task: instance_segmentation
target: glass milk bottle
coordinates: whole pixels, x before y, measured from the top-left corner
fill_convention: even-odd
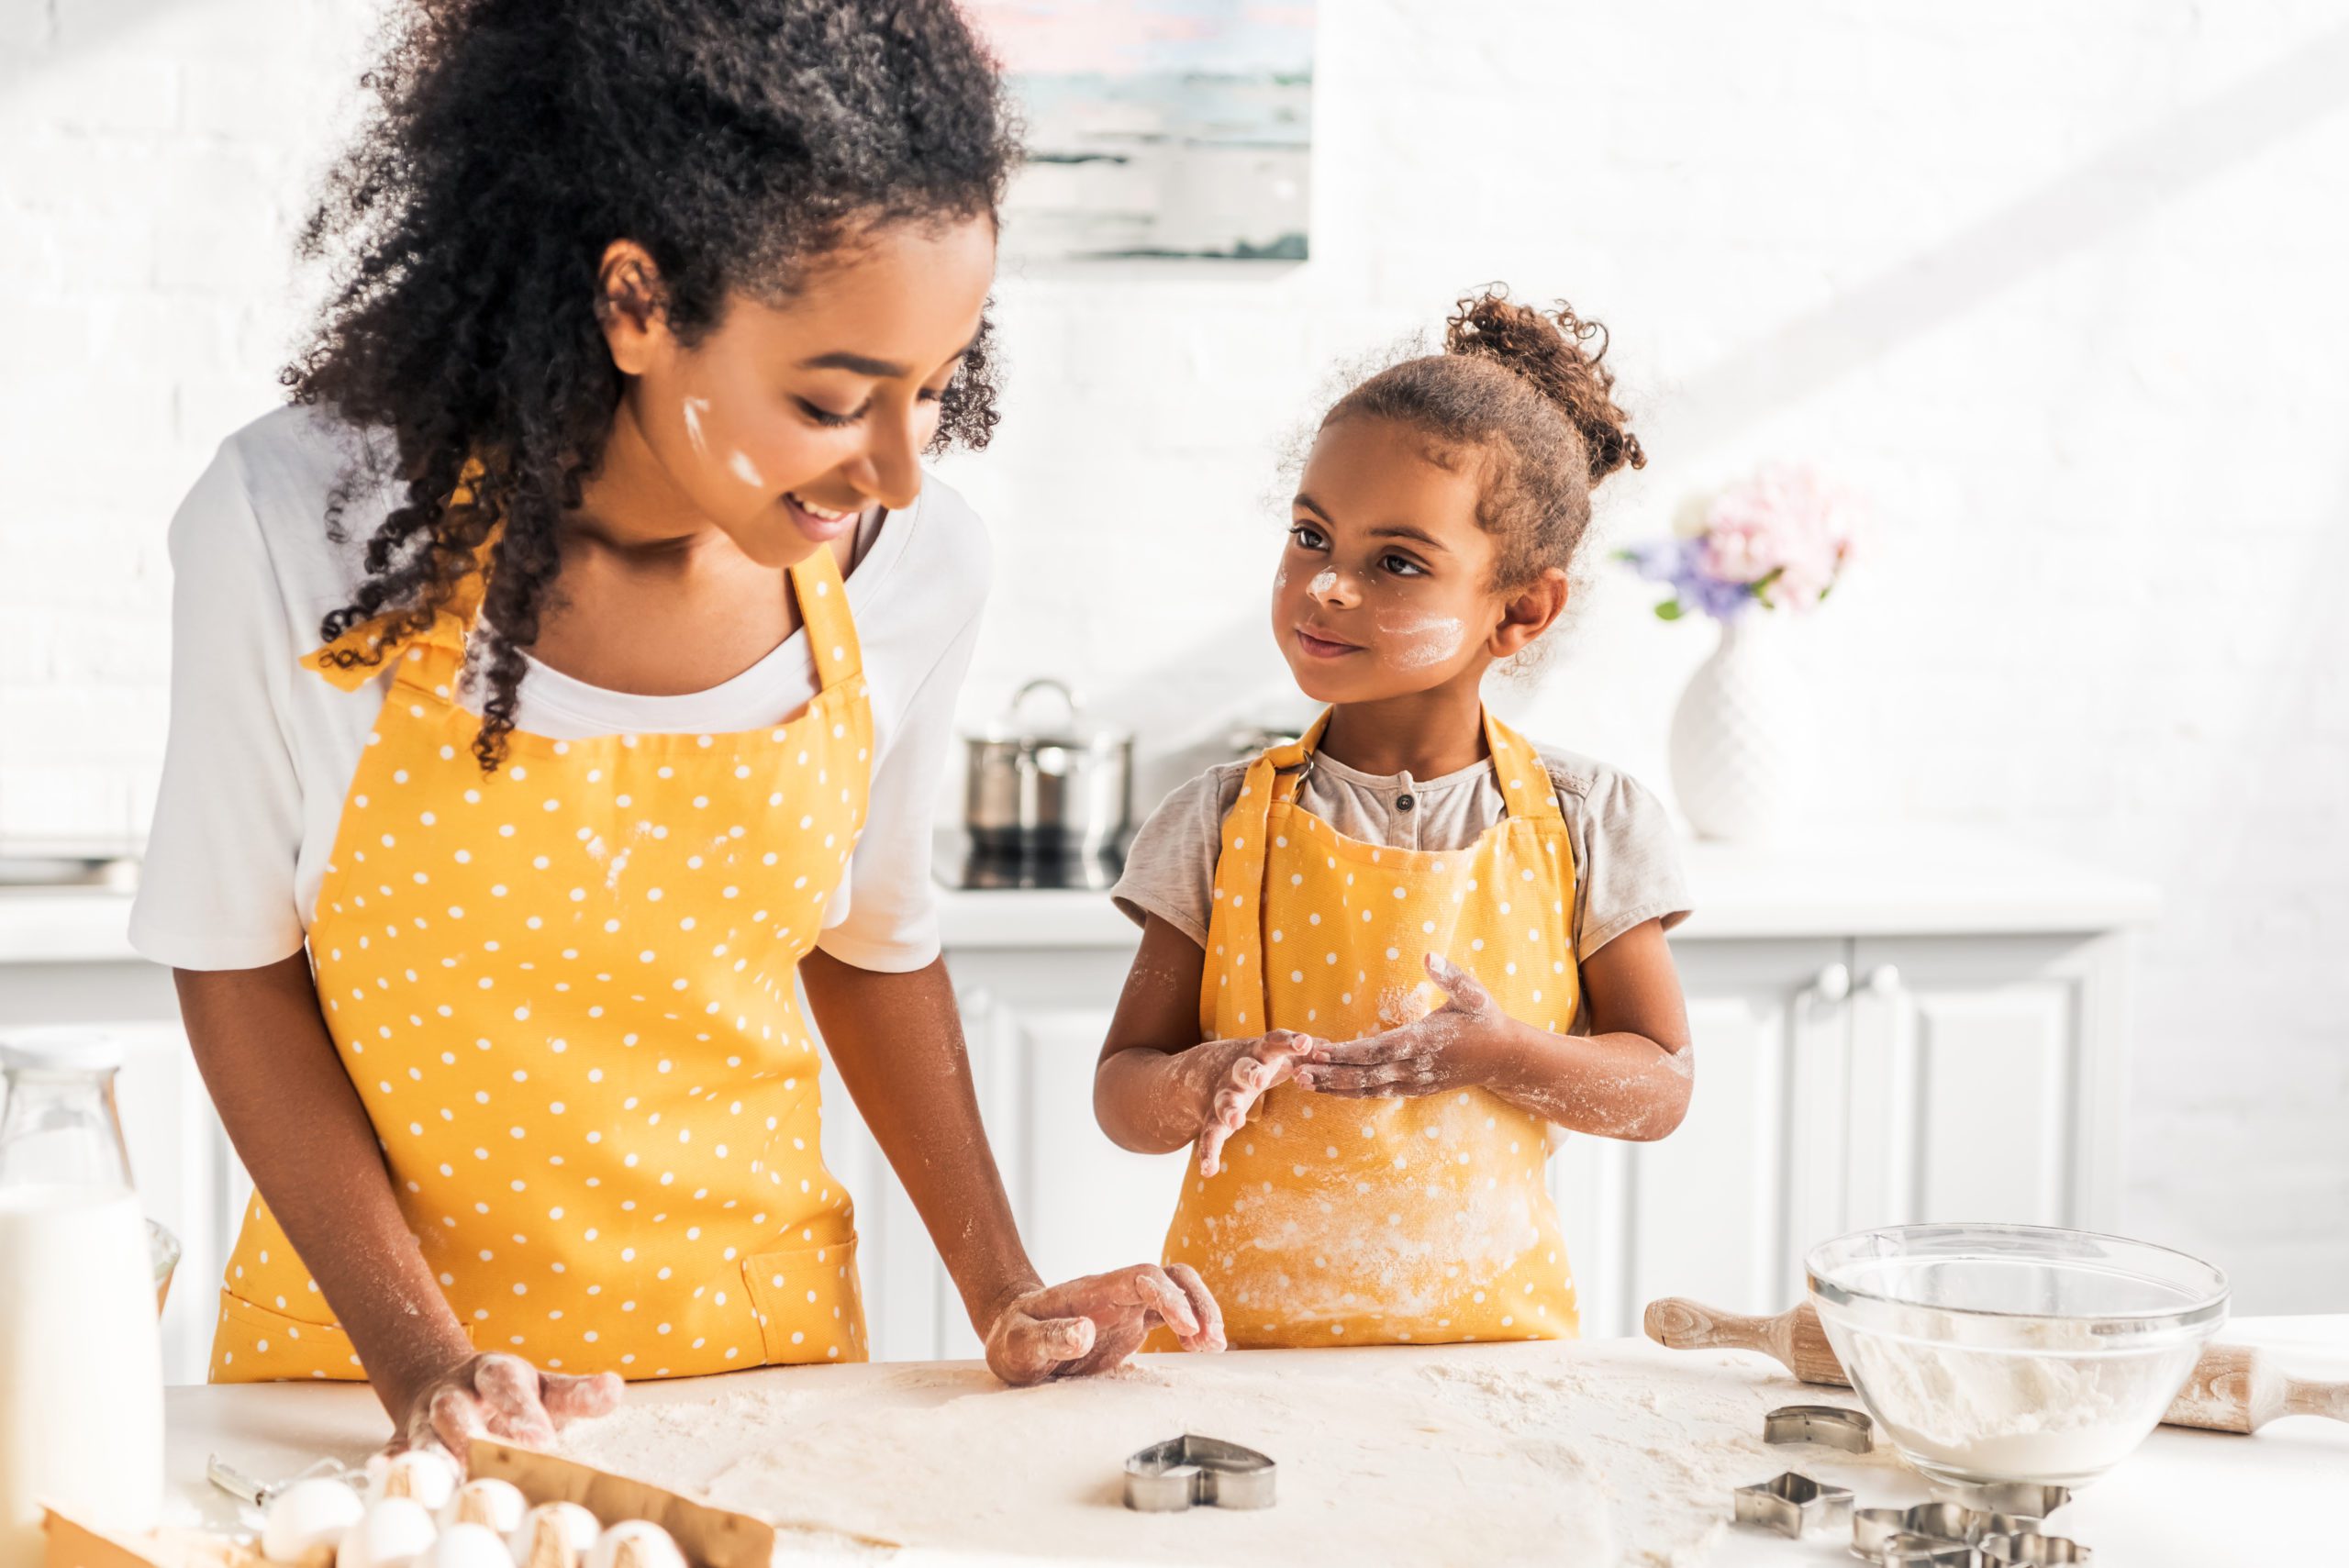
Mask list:
[[[48,1505],[97,1526],[137,1530],[153,1524],[162,1494],[163,1439],[161,1347],[153,1266],[114,1105],[113,1080],[122,1058],[114,1041],[92,1034],[26,1033],[0,1039],[0,1568],[36,1568],[42,1557],[41,1509]]]

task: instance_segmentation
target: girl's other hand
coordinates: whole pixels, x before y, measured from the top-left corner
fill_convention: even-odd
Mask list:
[[[1287,1030],[1275,1030],[1258,1038],[1221,1041],[1205,1049],[1218,1051],[1222,1057],[1208,1083],[1209,1097],[1197,1143],[1199,1173],[1212,1177],[1220,1170],[1220,1149],[1244,1124],[1251,1108],[1270,1089],[1293,1078],[1297,1065],[1322,1041]]]
[[[446,1450],[463,1469],[473,1439],[485,1437],[534,1448],[551,1447],[556,1433],[573,1421],[609,1413],[620,1400],[624,1385],[618,1375],[608,1372],[583,1377],[544,1373],[522,1358],[508,1353],[474,1354],[425,1385],[406,1404],[406,1416],[391,1447],[393,1451],[411,1447]]]
[[[1164,1322],[1186,1351],[1219,1351],[1226,1348],[1220,1309],[1196,1271],[1183,1263],[1163,1268],[1146,1263],[1030,1291],[1013,1298],[998,1314],[985,1339],[985,1357],[991,1370],[1007,1383],[1021,1386],[1057,1378],[1091,1375],[1116,1368],[1136,1351],[1152,1327]]]
[[[1317,1093],[1344,1097],[1417,1096],[1485,1084],[1494,1075],[1497,1046],[1508,1019],[1477,980],[1439,954],[1429,953],[1424,962],[1431,981],[1448,995],[1445,1004],[1412,1023],[1346,1043],[1318,1042],[1308,1059],[1294,1070],[1297,1083]]]

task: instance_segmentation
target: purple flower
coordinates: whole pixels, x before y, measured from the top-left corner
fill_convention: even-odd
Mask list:
[[[1848,494],[1806,467],[1776,464],[1696,506],[1687,531],[1673,538],[1647,541],[1618,552],[1642,577],[1670,585],[1674,596],[1656,607],[1664,618],[1676,618],[1692,610],[1727,622],[1753,605],[1804,612],[1824,598],[1851,556],[1859,526],[1859,504]]]

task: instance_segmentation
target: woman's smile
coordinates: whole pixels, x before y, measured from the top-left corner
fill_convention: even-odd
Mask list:
[[[818,544],[828,543],[846,533],[854,527],[860,515],[857,509],[839,510],[819,506],[790,492],[781,497],[792,523],[805,537]]]

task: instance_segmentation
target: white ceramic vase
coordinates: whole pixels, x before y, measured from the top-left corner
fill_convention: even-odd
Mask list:
[[[1685,815],[1701,838],[1740,842],[1763,842],[1781,835],[1797,812],[1814,750],[1809,694],[1782,639],[1783,629],[1766,611],[1753,608],[1721,624],[1719,646],[1692,676],[1675,709],[1670,733],[1669,760],[1675,794]]]

